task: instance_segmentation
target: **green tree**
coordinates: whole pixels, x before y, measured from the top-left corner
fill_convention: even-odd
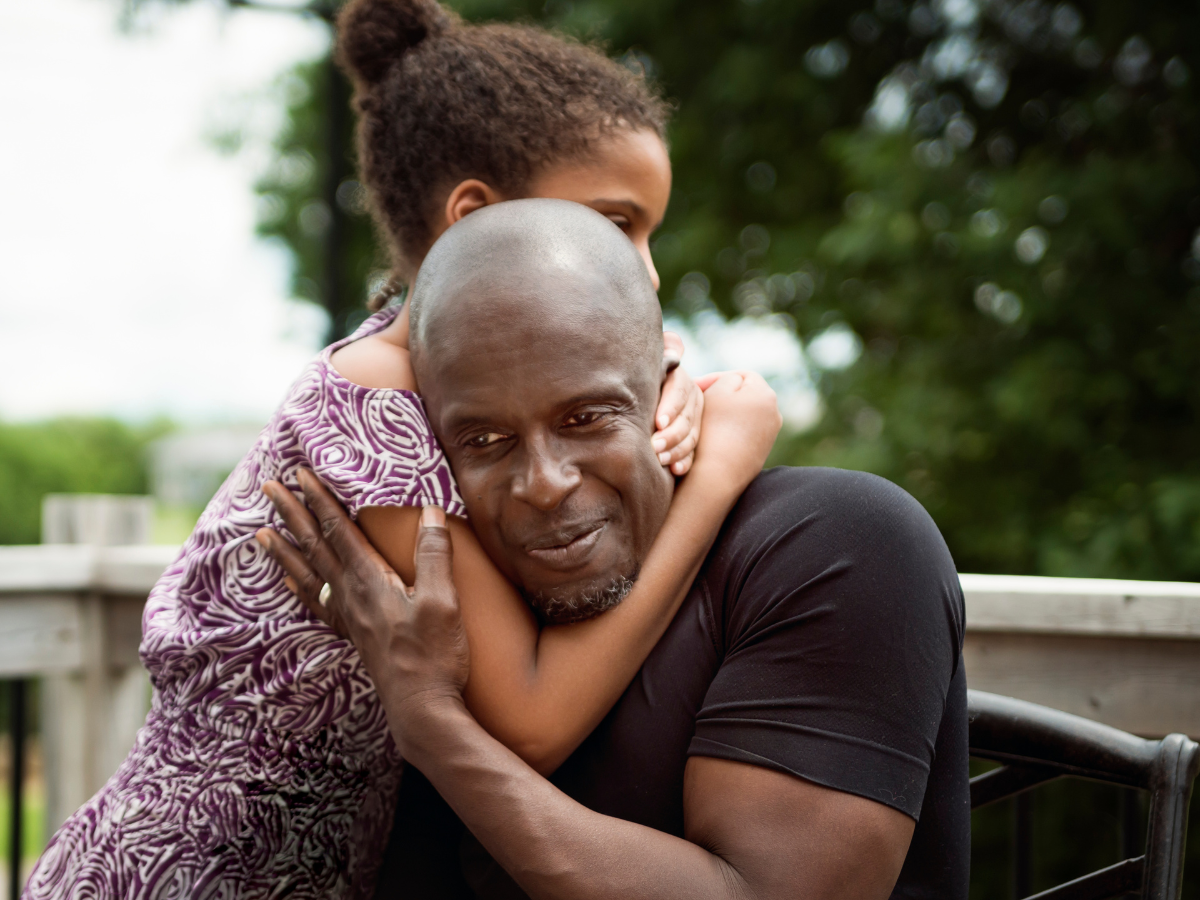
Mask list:
[[[282,83],[287,112],[286,124],[274,142],[272,164],[257,183],[260,200],[259,235],[280,241],[291,250],[293,258],[292,287],[295,296],[323,305],[330,316],[331,339],[351,333],[366,316],[365,302],[369,294],[381,286],[388,267],[387,255],[376,239],[364,208],[364,190],[354,178],[353,121],[348,108],[350,95],[347,83],[328,58],[303,64],[285,76]]]
[[[679,105],[671,136],[676,182],[668,217],[655,248],[666,306],[686,314],[713,303],[727,315],[785,314],[805,340],[839,329],[866,349],[856,364],[821,378],[829,413],[814,431],[780,442],[777,461],[845,466],[878,472],[910,489],[935,515],[962,569],[1000,572],[1200,579],[1200,465],[1191,449],[1200,444],[1200,290],[1195,228],[1200,221],[1197,126],[1190,74],[1197,66],[1196,11],[1174,3],[1018,4],[948,0],[932,5],[881,0],[873,6],[758,0],[752,2],[460,0],[456,5],[468,19],[524,19],[603,41],[630,65],[644,67]],[[321,136],[324,63],[304,67],[274,168],[263,180],[263,233],[280,237],[295,251],[298,294],[315,297],[322,276],[320,175],[329,164]],[[353,226],[344,273],[346,302],[357,304],[384,263],[357,200],[357,184],[346,180],[341,194]]]
[[[109,419],[79,419],[65,418],[37,424],[0,424],[0,544],[34,544],[40,541],[41,502],[45,494],[59,492],[137,494],[146,493],[148,488],[146,444],[169,429],[164,423],[134,427]]]

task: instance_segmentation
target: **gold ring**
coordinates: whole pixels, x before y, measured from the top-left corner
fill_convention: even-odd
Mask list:
[[[323,607],[327,607],[332,595],[332,589],[329,583],[325,582],[320,590],[318,597],[319,602]]]

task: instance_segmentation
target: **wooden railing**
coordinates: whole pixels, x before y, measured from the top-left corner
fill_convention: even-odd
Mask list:
[[[0,546],[0,678],[39,678],[41,689],[40,717],[46,792],[45,823],[50,832],[103,785],[127,754],[149,707],[150,691],[149,679],[138,657],[142,610],[147,594],[179,549],[168,546],[99,547],[83,545]]]
[[[962,574],[960,578],[966,598],[967,633],[964,651],[969,685],[976,689],[1020,698],[1086,717],[1141,735],[1160,736],[1177,731],[1200,739],[1200,584],[1186,583]]]
[[[961,575],[967,602],[966,666],[971,687],[1037,702],[1145,735],[1183,732],[1200,738],[1200,584],[974,575]],[[108,547],[44,545],[0,548],[0,678],[24,677],[41,679],[41,716],[47,792],[46,826],[51,830],[101,786],[127,752],[148,708],[149,683],[137,657],[141,610],[148,591],[178,551],[166,546]]]

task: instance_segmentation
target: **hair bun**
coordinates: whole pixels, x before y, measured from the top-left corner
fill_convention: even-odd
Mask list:
[[[337,24],[337,52],[339,58],[353,78],[366,86],[374,85],[384,80],[390,70],[406,52],[430,35],[439,33],[450,25],[452,19],[435,0],[351,0],[339,14]]]

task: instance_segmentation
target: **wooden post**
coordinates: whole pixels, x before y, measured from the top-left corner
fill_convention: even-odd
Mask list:
[[[149,707],[149,677],[134,656],[112,653],[113,602],[93,591],[80,598],[80,670],[43,676],[41,696],[42,742],[45,766],[47,838],[99,789],[114,772],[129,751]],[[43,505],[43,543],[82,543],[105,546],[149,543],[153,510],[152,498],[108,495],[49,495]]]

